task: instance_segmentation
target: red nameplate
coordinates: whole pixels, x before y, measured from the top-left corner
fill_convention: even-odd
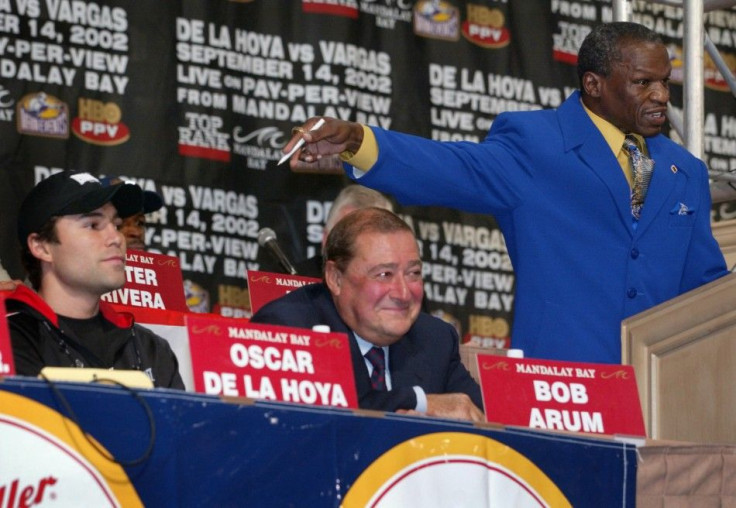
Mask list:
[[[339,407],[357,408],[357,397],[347,334],[317,332],[307,329],[249,323],[242,320],[209,315],[190,314],[184,317],[188,328],[195,391],[210,394]]]
[[[519,359],[479,354],[477,359],[487,421],[539,429],[558,430],[603,434],[646,435],[633,367],[626,365],[584,363],[528,359]]]
[[[5,304],[6,295],[12,293],[9,291],[0,291],[0,311],[1,315],[0,320],[0,376],[8,376],[15,375],[15,369],[11,343],[8,329],[6,316],[7,314]]]
[[[175,326],[185,326],[184,317],[188,312],[155,309],[151,308],[129,306],[117,304],[111,304],[111,306],[116,312],[123,313],[127,313],[133,316],[136,323],[146,325],[155,324]]]
[[[256,271],[248,271],[247,275],[252,314],[255,314],[263,305],[307,284],[321,282],[321,279],[311,277]]]
[[[103,295],[102,299],[108,302],[123,305],[184,312],[188,311],[184,294],[183,281],[179,259],[172,256],[142,251],[128,250],[126,256],[126,283],[122,288]]]

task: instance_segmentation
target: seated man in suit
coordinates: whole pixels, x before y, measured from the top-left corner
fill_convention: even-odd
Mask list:
[[[332,331],[348,333],[360,407],[387,411],[418,412],[433,416],[483,421],[481,390],[460,361],[457,334],[451,325],[420,311],[423,294],[422,265],[415,236],[410,227],[396,215],[384,209],[369,207],[351,212],[335,225],[328,236],[325,251],[324,282],[304,286],[264,306],[252,318],[252,322],[257,322],[309,328],[315,325],[328,325]]]

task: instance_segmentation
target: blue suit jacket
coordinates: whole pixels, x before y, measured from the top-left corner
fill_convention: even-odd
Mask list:
[[[389,411],[400,409],[415,409],[417,400],[412,386],[419,386],[428,394],[451,393],[466,393],[479,408],[483,408],[480,389],[461,362],[458,350],[458,337],[453,327],[438,318],[422,313],[406,335],[389,347],[389,365],[392,387],[391,391],[374,391],[371,386],[367,368],[353,333],[339,317],[328,288],[322,283],[315,283],[300,288],[263,306],[250,320],[256,322],[308,328],[318,324],[328,325],[332,331],[348,334],[357,393],[361,408]]]
[[[726,265],[710,228],[710,194],[705,164],[662,134],[645,140],[656,166],[637,228],[632,227],[629,199],[630,190],[620,166],[603,137],[583,109],[576,91],[556,110],[499,114],[483,143],[442,143],[373,127],[379,147],[379,159],[372,169],[358,180],[362,184],[394,195],[402,204],[447,206],[465,211],[493,214],[504,234],[517,279],[512,336],[513,347],[523,349],[527,357],[610,363],[620,363],[620,326],[621,320],[726,274]]]

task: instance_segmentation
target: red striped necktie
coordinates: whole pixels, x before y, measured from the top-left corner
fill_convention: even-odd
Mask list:
[[[380,390],[384,391],[387,390],[385,375],[385,360],[383,348],[373,346],[365,355],[373,367],[373,370],[371,374],[371,384],[374,390]]]

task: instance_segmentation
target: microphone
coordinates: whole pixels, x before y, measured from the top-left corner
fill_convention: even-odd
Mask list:
[[[267,248],[289,275],[297,275],[297,270],[288,259],[281,249],[277,242],[276,234],[272,229],[267,227],[261,229],[258,234],[258,242],[261,247]]]

